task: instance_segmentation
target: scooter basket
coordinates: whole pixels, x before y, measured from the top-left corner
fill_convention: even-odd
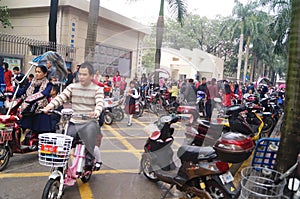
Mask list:
[[[241,185],[241,190],[240,199],[266,199],[264,198],[273,199],[279,199],[283,198],[283,191],[287,180],[283,179],[279,184],[274,183],[282,174],[274,170],[266,168],[260,167],[244,167],[241,172],[242,176]]]
[[[47,133],[43,134],[39,134],[39,145],[38,149],[39,163],[42,165],[52,167],[63,167],[68,160],[69,159],[70,151],[72,145],[73,137],[67,135],[52,133]]]

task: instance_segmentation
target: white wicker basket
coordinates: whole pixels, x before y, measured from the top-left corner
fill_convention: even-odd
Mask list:
[[[38,149],[39,163],[42,165],[52,167],[63,167],[68,160],[69,159],[70,151],[72,144],[73,138],[70,136],[61,134],[51,133],[45,133],[39,135],[39,151]]]

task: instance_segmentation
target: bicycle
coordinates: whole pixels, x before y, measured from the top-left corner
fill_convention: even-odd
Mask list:
[[[51,133],[40,134],[39,137],[39,152],[38,150],[39,162],[40,164],[46,166],[51,167],[51,173],[47,182],[43,190],[42,199],[58,199],[62,198],[64,186],[71,186],[75,185],[76,179],[80,178],[83,183],[85,183],[89,181],[92,175],[92,169],[86,169],[85,166],[86,157],[85,146],[81,139],[77,140],[76,138],[76,143],[74,153],[72,154],[72,150],[73,137],[66,135],[70,120],[75,115],[72,109],[64,109],[60,112],[55,110],[48,111],[51,113],[58,114],[62,116],[62,122],[64,127],[63,134]],[[76,117],[81,117],[82,119],[86,119],[89,117],[85,115],[76,115]],[[75,159],[70,158],[71,154]]]

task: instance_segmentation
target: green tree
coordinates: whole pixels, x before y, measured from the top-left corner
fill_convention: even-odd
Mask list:
[[[10,27],[13,28],[13,27],[9,20],[9,10],[7,6],[1,6],[0,4],[0,18],[1,26],[4,28]]]
[[[99,15],[100,0],[90,0],[89,14],[88,21],[87,36],[85,44],[85,58],[91,53],[92,58],[95,50],[96,41],[97,37],[97,31]]]
[[[277,159],[277,169],[282,172],[287,170],[289,167],[295,163],[297,156],[300,150],[300,130],[298,124],[300,117],[300,100],[300,84],[299,80],[300,72],[300,60],[299,56],[300,52],[300,0],[291,0],[292,7],[290,29],[289,35],[288,58],[288,68],[286,85],[286,97],[284,114],[284,123],[281,136],[281,139]]]
[[[255,3],[249,3],[244,6],[244,5],[237,0],[235,0],[235,5],[232,12],[234,17],[236,17],[236,21],[233,25],[233,30],[234,32],[238,32],[240,33],[239,44],[238,58],[237,71],[237,79],[240,80],[240,74],[242,62],[243,47],[244,41],[245,43],[244,39],[245,37],[247,41],[246,44],[246,49],[249,49],[250,42],[251,36],[251,32],[253,32],[255,28],[255,24],[253,24],[255,16],[257,12],[256,7],[257,9],[257,4]],[[246,62],[248,61],[247,59]]]
[[[270,34],[270,35],[273,40],[275,44],[275,46],[274,53],[282,55],[287,56],[288,42],[288,35],[290,30],[291,10],[291,0],[259,0],[260,4],[265,7],[268,7],[270,11],[271,11],[276,14],[272,14],[272,21],[269,26]]]

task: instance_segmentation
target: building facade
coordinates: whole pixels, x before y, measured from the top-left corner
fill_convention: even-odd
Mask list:
[[[104,8],[100,4],[99,17],[97,31],[97,46],[95,55],[90,55],[93,59],[95,69],[99,71],[101,75],[113,75],[117,69],[122,75],[132,77],[136,75],[140,75],[141,61],[141,44],[144,36],[149,33],[149,29],[145,26],[135,21]],[[61,45],[65,45],[69,47],[69,52],[63,55],[69,66],[73,67],[83,62],[85,58],[84,57],[85,43],[87,32],[89,5],[89,1],[83,0],[60,0],[59,3],[57,19],[57,44]],[[30,0],[23,1],[17,0],[2,0],[1,4],[8,6],[10,13],[10,20],[14,28],[13,29],[7,28],[0,31],[7,34],[18,35],[43,41],[48,41],[48,25],[50,5],[50,0],[38,0],[40,1]],[[23,62],[26,70],[26,64],[31,58],[35,56],[32,51],[23,56]],[[75,56],[68,56],[73,53]],[[6,52],[5,56],[8,56]]]
[[[181,79],[181,80],[190,78],[195,79],[205,77],[209,80],[212,78],[215,78],[219,80],[223,79],[224,61],[221,59],[215,56],[205,52],[198,49],[188,50],[190,49],[183,49],[183,48],[179,50],[167,48],[163,48],[162,51],[161,62],[161,66],[167,70],[172,74],[172,78],[177,80]]]

